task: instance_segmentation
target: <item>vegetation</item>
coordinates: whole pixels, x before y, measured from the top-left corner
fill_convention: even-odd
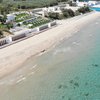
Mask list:
[[[4,37],[3,36],[3,33],[0,29],[0,38]]]
[[[48,17],[55,20],[56,19],[62,19],[62,15],[58,13],[50,12],[48,13]]]
[[[5,14],[4,16],[0,16],[0,22],[3,24],[5,24],[7,17]]]
[[[0,29],[0,38],[4,38],[6,36],[10,34],[13,34],[7,29]]]
[[[33,28],[47,23],[51,21],[50,20],[41,18],[39,18],[35,19],[35,20],[31,22],[27,22],[27,23],[25,22],[22,24],[26,25],[29,27],[29,28]],[[28,25],[32,25],[30,26],[28,26]]]
[[[57,13],[51,12],[48,13],[48,17],[55,20],[56,19],[60,19],[67,18],[75,16],[75,14],[73,10],[69,9],[62,9],[62,13],[61,14]]]
[[[73,10],[69,9],[62,9],[62,14],[52,12],[48,13],[48,16],[46,16],[52,19],[61,19],[73,17],[78,15],[86,13],[92,11],[88,8],[90,7],[85,6],[80,8],[74,12]]]
[[[75,14],[73,10],[69,9],[64,9],[65,10],[62,10],[63,15],[66,19],[67,18],[75,16]]]
[[[83,14],[91,11],[88,6],[85,6],[80,8],[79,7],[78,12],[79,12]]]
[[[12,11],[12,8],[13,10],[18,10],[18,9],[34,9],[34,8],[40,8],[40,7],[44,7],[44,6],[48,7],[48,6],[54,6],[54,5],[57,5],[59,2],[65,2],[70,0],[0,0],[0,3],[2,3],[3,6],[7,6],[6,8],[9,7],[10,9],[7,9],[9,11],[9,10]],[[9,4],[10,6],[8,6]],[[14,9],[13,9],[14,8]]]
[[[23,13],[16,15],[15,21],[17,22],[21,22],[30,18],[32,17],[28,16],[30,15],[26,13]]]

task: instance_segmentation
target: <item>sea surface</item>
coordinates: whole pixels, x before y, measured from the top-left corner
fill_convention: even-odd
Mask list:
[[[68,39],[66,39],[62,40],[59,44],[52,48],[47,52],[43,54],[41,54],[37,57],[36,58],[32,57],[27,60],[22,66],[22,69],[20,69],[7,77],[1,80],[0,81],[0,100],[100,100],[100,17],[93,22],[90,23],[80,30],[74,35]]]
[[[99,7],[90,7],[91,10],[99,11],[100,13],[100,5],[99,3]]]

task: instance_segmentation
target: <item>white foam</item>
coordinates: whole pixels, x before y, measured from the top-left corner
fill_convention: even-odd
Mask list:
[[[34,65],[31,69],[37,68],[36,67],[37,65],[38,64]]]
[[[53,55],[57,55],[59,53],[64,53],[70,51],[71,51],[71,47],[66,47],[68,48],[64,48],[56,50],[55,51],[53,54]]]
[[[96,22],[95,25],[96,23],[96,25],[100,23]]]
[[[71,43],[75,45],[80,45],[80,43],[76,42]]]
[[[25,77],[20,78],[22,79],[17,80],[16,84],[17,83],[19,83],[25,80],[27,78]]]

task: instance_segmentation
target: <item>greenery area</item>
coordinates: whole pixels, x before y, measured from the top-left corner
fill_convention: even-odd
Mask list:
[[[83,14],[91,11],[89,8],[90,7],[85,6],[80,8],[79,7],[78,11]]]
[[[4,36],[3,32],[6,31],[7,33],[11,33],[9,31],[9,29],[13,27],[13,24],[11,23],[6,23],[6,19],[7,19],[6,15],[2,16],[0,16],[0,38],[3,38]]]
[[[31,9],[43,7],[47,6],[45,7],[57,5],[59,2],[65,2],[70,0],[0,0],[0,8],[1,6],[0,10],[3,9],[2,12],[6,11],[5,12],[5,13],[9,13],[11,11],[15,11],[23,9]]]
[[[17,22],[21,22],[30,18],[32,17],[28,14],[26,13],[22,13],[17,15],[16,16],[15,21]]]
[[[0,14],[4,15],[7,14],[8,14],[13,11],[18,11],[18,8],[15,6],[11,4],[6,4],[0,3]]]
[[[26,22],[28,23],[24,22],[23,24],[29,26],[27,25],[32,25],[28,27],[31,28],[33,28],[47,23],[51,21],[50,20],[42,18],[38,18],[36,19],[35,20],[31,22]]]
[[[4,38],[6,36],[10,34],[13,34],[7,29],[0,29],[0,38]]]
[[[4,31],[0,30],[0,38],[1,38],[5,37],[3,36],[3,32]]]
[[[59,19],[57,20],[61,19],[73,17],[78,15],[86,13],[92,11],[88,8],[90,7],[85,6],[80,8],[74,12],[73,10],[69,9],[62,9],[62,14],[50,12],[47,17],[51,18],[52,19]]]

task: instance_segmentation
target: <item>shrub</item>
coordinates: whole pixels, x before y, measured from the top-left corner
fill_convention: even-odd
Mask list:
[[[75,12],[75,16],[81,15],[80,14],[80,13],[77,9]]]
[[[85,6],[78,9],[79,12],[85,14],[83,13],[90,12],[90,10],[88,6]]]
[[[4,37],[3,36],[3,33],[0,29],[0,38]]]
[[[64,16],[65,18],[66,16],[66,18],[75,16],[75,14],[73,10],[69,9],[65,9],[63,10],[62,11],[62,12]]]
[[[60,19],[60,14],[59,13],[49,12],[48,15],[49,18],[54,19]]]

